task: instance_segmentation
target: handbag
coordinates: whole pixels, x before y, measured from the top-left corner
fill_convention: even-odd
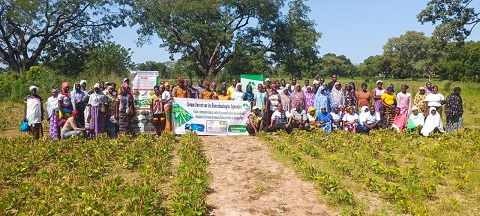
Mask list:
[[[28,120],[25,118],[24,118],[21,124],[20,129],[21,132],[28,132],[30,129],[30,125],[29,127]]]

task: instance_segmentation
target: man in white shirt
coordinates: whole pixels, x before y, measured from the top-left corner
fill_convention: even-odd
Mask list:
[[[368,133],[369,133],[370,130],[377,128],[380,121],[380,116],[379,114],[375,112],[375,105],[374,107],[373,105],[369,107],[369,111],[361,114],[360,122],[361,121],[363,125],[363,132]]]
[[[265,131],[270,132],[275,132],[279,130],[284,130],[288,133],[292,133],[292,129],[291,124],[292,118],[291,114],[287,111],[282,109],[284,108],[280,102],[277,106],[277,111],[275,111],[272,115],[270,124],[266,129],[265,127]]]
[[[307,115],[305,110],[303,109],[301,109],[301,105],[299,101],[295,104],[295,108],[291,110],[292,119],[293,119],[292,123],[292,127],[295,128],[303,129],[307,129],[309,128],[309,124]]]

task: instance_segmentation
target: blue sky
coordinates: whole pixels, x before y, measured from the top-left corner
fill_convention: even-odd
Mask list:
[[[354,64],[362,63],[364,59],[372,55],[377,55],[382,53],[382,48],[389,38],[399,36],[410,30],[425,32],[426,36],[430,36],[434,28],[429,22],[423,25],[417,21],[416,16],[422,9],[426,7],[428,0],[312,0],[306,1],[311,9],[309,17],[314,20],[317,25],[315,30],[322,32],[322,36],[317,43],[320,47],[319,51],[321,56],[327,53],[334,53],[338,55],[344,55],[352,60]],[[126,27],[113,30],[113,40],[118,43],[127,48],[131,48],[133,52],[132,59],[135,63],[141,63],[147,61],[153,61],[162,62],[169,61],[170,54],[163,48],[159,47],[161,40],[154,36],[151,44],[146,44],[141,47],[137,47],[135,42],[138,38],[135,28]],[[476,28],[468,39],[476,41],[480,39],[480,29]]]

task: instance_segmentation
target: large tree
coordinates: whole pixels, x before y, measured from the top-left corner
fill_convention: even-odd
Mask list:
[[[320,69],[322,75],[328,75],[326,76],[335,75],[333,74],[343,77],[351,77],[351,78],[355,76],[357,71],[356,67],[353,64],[350,59],[343,55],[338,55],[338,56],[335,54],[330,53],[326,54],[320,59],[319,64]]]
[[[399,37],[390,38],[384,46],[383,59],[389,63],[389,71],[391,71],[393,76],[397,78],[405,78],[410,77],[413,79],[427,73],[440,55],[440,53],[436,47],[433,38],[426,37],[423,32],[409,31]]]
[[[285,0],[201,0],[129,0],[133,10],[133,24],[140,24],[139,34],[142,39],[149,39],[152,35],[156,35],[163,39],[162,47],[166,47],[171,54],[181,53],[183,59],[190,58],[198,68],[198,75],[204,77],[212,77],[217,75],[220,71],[237,58],[242,59],[251,56],[258,59],[258,55],[268,56],[269,54],[283,51],[278,49],[280,41],[285,42],[284,36],[277,33],[286,34],[290,32],[279,31],[279,28],[284,27],[283,23],[288,22],[288,17],[282,16],[281,11]],[[297,21],[303,20],[309,21],[301,12],[298,18],[293,17]],[[303,1],[296,0],[297,5],[304,11]],[[297,32],[298,39],[306,40],[311,38],[300,37],[301,32]],[[306,53],[307,48],[301,47],[302,51],[299,55]],[[313,29],[302,29],[302,31],[310,31]],[[291,53],[296,53],[294,48]]]
[[[427,7],[420,12],[417,16],[418,20],[423,24],[429,22],[433,24],[440,23],[435,27],[434,35],[446,40],[453,39],[460,41],[462,41],[469,36],[474,27],[480,22],[480,13],[475,10],[474,6],[479,6],[473,3],[472,5],[473,0],[431,0],[427,3]]]
[[[28,1],[12,0],[2,0],[0,6],[0,58],[4,60],[12,70],[19,71],[27,70],[33,65],[35,65],[45,49],[55,41],[60,41],[58,44],[77,41],[84,42],[95,42],[103,40],[112,28],[120,25],[124,25],[123,10],[116,4],[116,0],[71,0],[67,1],[63,0],[32,0]],[[111,8],[120,8],[120,11],[111,12]]]

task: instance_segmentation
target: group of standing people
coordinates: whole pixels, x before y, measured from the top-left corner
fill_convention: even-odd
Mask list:
[[[46,102],[45,109],[43,107],[43,100],[38,94],[38,87],[34,86],[29,87],[30,95],[25,98],[25,106],[24,117],[28,122],[32,133],[37,139],[43,135],[42,122],[44,118],[44,109],[46,112],[46,118],[49,123],[49,135],[53,140],[67,139],[73,135],[82,135],[87,138],[96,137],[103,133],[107,133],[110,138],[114,138],[119,134],[133,133],[132,123],[132,119],[135,113],[134,103],[134,99],[129,86],[129,79],[125,78],[118,91],[115,83],[103,82],[96,83],[89,89],[87,89],[87,81],[83,80],[74,84],[72,92],[70,89],[70,84],[67,82],[62,83],[61,90],[51,89],[51,95]]]
[[[294,128],[310,130],[321,129],[327,132],[335,130],[343,130],[351,132],[367,133],[374,129],[393,128],[400,131],[406,128],[411,130],[418,129],[422,135],[428,136],[431,132],[450,132],[462,127],[463,101],[460,95],[461,89],[457,86],[447,98],[438,92],[438,87],[427,82],[414,97],[408,92],[409,86],[402,84],[400,92],[396,93],[392,83],[385,90],[382,79],[376,82],[377,87],[370,92],[366,83],[361,84],[361,90],[357,91],[354,82],[348,82],[343,89],[335,74],[328,84],[323,77],[316,76],[311,87],[309,80],[305,80],[305,86],[298,84],[296,78],[292,78],[289,85],[284,79],[271,81],[268,77],[254,92],[252,86],[247,86],[245,93],[237,79],[233,79],[230,87],[224,81],[217,90],[217,83],[198,79],[198,86],[193,87],[191,80],[177,79],[177,84],[162,82],[154,88],[150,101],[150,109],[157,137],[163,132],[172,130],[172,103],[174,97],[201,99],[247,101],[251,104],[252,112],[249,116],[246,125],[247,131],[252,135],[261,130],[270,131],[285,130],[290,133]],[[61,90],[52,89],[51,94],[46,103],[46,117],[49,122],[49,135],[56,140],[82,134],[86,137],[94,137],[106,132],[110,138],[114,138],[119,134],[133,133],[132,120],[135,114],[134,98],[131,92],[129,79],[125,78],[117,91],[115,83],[103,82],[96,83],[88,90],[86,80],[74,84],[74,90],[70,92],[70,83],[63,82]],[[35,138],[43,136],[42,123],[44,116],[43,100],[37,93],[39,87],[31,86],[29,96],[25,98],[25,117]],[[444,109],[447,123],[444,131],[442,117]]]
[[[433,132],[452,132],[462,127],[463,101],[460,95],[461,91],[460,87],[455,87],[450,95],[446,98],[438,92],[438,87],[428,82],[420,88],[414,97],[408,92],[410,86],[402,85],[399,92],[395,92],[394,85],[390,84],[384,89],[382,80],[378,80],[374,89],[370,92],[366,83],[361,84],[361,90],[357,91],[354,82],[347,82],[344,89],[334,74],[331,81],[327,83],[323,77],[315,77],[312,87],[307,79],[303,87],[296,83],[296,79],[292,77],[291,84],[286,84],[284,80],[276,80],[272,82],[267,78],[263,84],[258,85],[258,90],[253,98],[264,98],[255,96],[266,93],[265,101],[259,102],[254,99],[252,112],[247,123],[247,129],[252,136],[260,130],[273,131],[284,129],[289,133],[295,128],[310,130],[320,128],[328,132],[335,130],[343,130],[355,133],[368,133],[373,129],[380,129],[393,128],[400,132],[405,129],[418,130],[423,136],[428,136]],[[445,130],[442,122],[443,110],[446,116],[447,123]]]

